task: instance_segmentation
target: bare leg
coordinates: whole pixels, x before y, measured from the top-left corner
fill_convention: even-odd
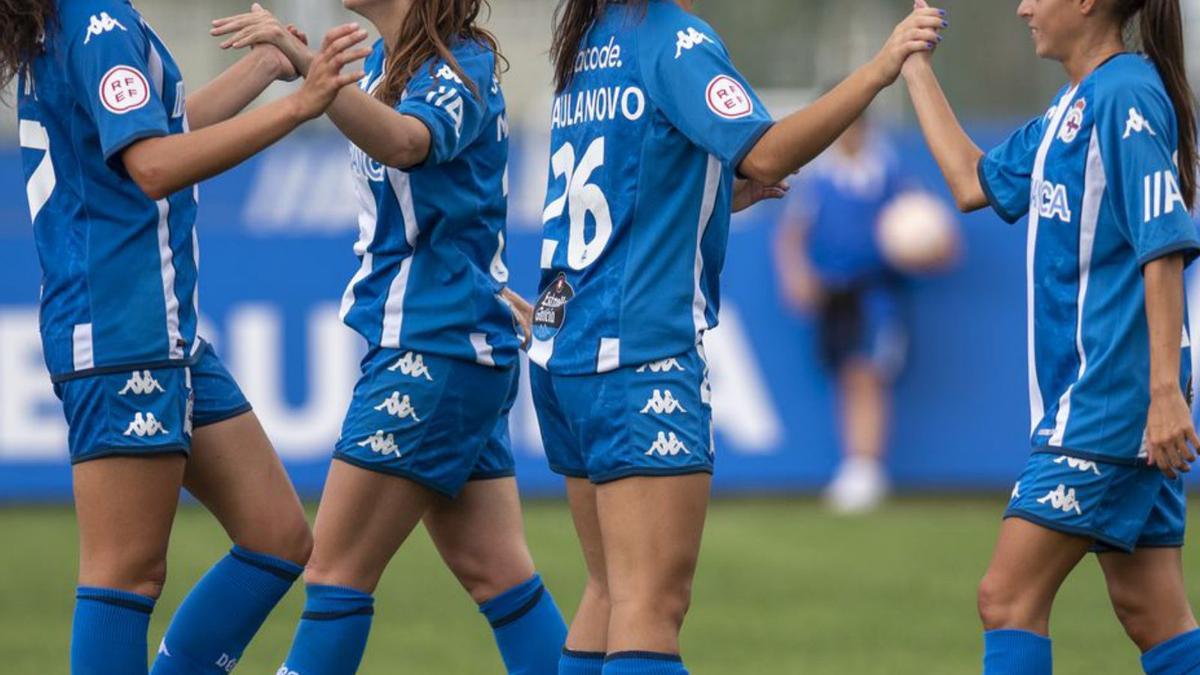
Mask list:
[[[692,582],[697,564],[712,478],[706,473],[682,476],[656,478],[636,477],[597,486],[596,495],[612,607],[607,642],[607,652],[646,651],[673,654],[679,653],[679,633],[690,603]]]
[[[599,517],[597,511],[597,488],[586,479],[566,478],[567,494],[575,527],[581,546],[588,574],[588,578],[579,607],[571,624],[566,644],[568,649],[578,652],[603,653],[607,652],[607,638],[611,609],[607,575]]]
[[[1190,606],[1184,581],[1181,550],[1177,548],[1151,548],[1138,550],[1132,554],[1116,553],[1105,553],[1098,556],[1103,571],[1114,610],[1130,638],[1143,653],[1172,638],[1197,628],[1197,623]]]
[[[852,360],[845,365],[839,377],[842,397],[842,429],[848,457],[880,462],[883,456],[889,416],[889,405],[887,385],[875,366],[868,361]]]

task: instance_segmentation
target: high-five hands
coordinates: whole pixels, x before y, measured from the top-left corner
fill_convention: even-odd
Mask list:
[[[315,55],[308,47],[308,36],[292,24],[285,25],[274,15],[256,2],[248,13],[214,20],[210,34],[215,37],[228,37],[219,45],[223,49],[239,49],[267,45],[274,47],[286,57],[295,74],[302,76],[306,75],[310,64]]]
[[[915,55],[929,55],[942,40],[941,32],[949,27],[944,10],[927,6],[926,0],[914,0],[914,11],[897,26],[893,33],[873,61],[879,75],[885,85],[890,85],[898,78],[906,62]]]
[[[294,94],[299,114],[305,119],[313,119],[323,114],[344,87],[356,83],[366,75],[362,70],[342,74],[342,67],[365,58],[371,53],[369,48],[355,48],[367,38],[368,33],[355,23],[335,27],[326,35],[320,51],[309,63],[302,88]]]

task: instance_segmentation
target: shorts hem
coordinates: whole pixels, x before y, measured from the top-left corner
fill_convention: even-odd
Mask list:
[[[141,448],[106,448],[81,457],[72,457],[70,461],[72,466],[96,460],[117,457],[144,457],[175,454],[182,454],[185,458],[190,457],[190,448],[183,445],[174,444],[164,446]]]
[[[1138,542],[1129,552],[1122,549],[1117,549],[1109,545],[1098,542],[1100,545],[1093,547],[1091,552],[1096,554],[1111,553],[1133,553],[1139,550],[1148,549],[1182,549],[1186,544],[1181,540],[1170,542]]]
[[[457,496],[458,491],[451,491],[442,486],[435,483],[408,470],[391,468],[359,460],[339,451],[335,451],[333,459],[366,471],[409,480],[440,495],[453,499]]]
[[[1004,515],[1004,519],[1018,518],[1047,529],[1065,534],[1089,538],[1096,542],[1127,553],[1133,552],[1135,548],[1133,544],[1117,540],[1102,534],[1091,528],[1067,525],[1039,516],[1020,508],[1009,508]]]
[[[503,479],[508,478],[514,478],[516,474],[515,468],[495,471],[474,473],[468,477],[468,482],[474,482]]]
[[[1087,451],[1064,447],[1044,445],[1033,446],[1032,454],[1041,454],[1060,455],[1112,465],[1152,468],[1145,465],[1137,458],[1113,457]]]
[[[217,413],[210,416],[206,416],[203,420],[193,417],[193,429],[197,429],[213,425],[236,418],[253,411],[253,407],[248,403],[243,406],[224,412]]]
[[[669,468],[633,467],[595,476],[588,477],[593,484],[600,485],[613,482],[627,478],[640,477],[670,477],[683,476],[704,473],[712,475],[714,471],[712,467],[689,467]]]
[[[549,468],[555,474],[569,478],[580,479],[589,479],[588,473],[584,470],[579,470],[566,468],[559,465],[551,464],[550,463]]]

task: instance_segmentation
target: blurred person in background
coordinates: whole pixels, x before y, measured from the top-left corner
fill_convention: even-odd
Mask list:
[[[883,463],[889,426],[891,385],[903,366],[907,348],[907,333],[904,323],[902,278],[886,261],[877,241],[877,225],[884,209],[901,191],[902,181],[890,147],[864,116],[850,126],[832,147],[801,172],[792,189],[776,238],[775,258],[781,296],[791,310],[814,317],[817,326],[819,359],[834,379],[839,403],[843,460],[825,494],[830,507],[841,513],[858,513],[876,508],[888,493],[888,481]]]

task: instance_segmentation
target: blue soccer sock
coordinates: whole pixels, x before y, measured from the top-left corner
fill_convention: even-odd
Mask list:
[[[230,553],[210,569],[191,591],[175,614],[166,633],[151,671],[153,675],[193,675],[230,672],[269,614],[290,588],[302,571],[302,566],[272,556],[253,552],[234,545]]]
[[[354,675],[360,664],[365,650],[374,612],[373,596],[354,589],[334,586],[308,585],[307,590],[307,602],[289,654],[281,672],[296,672],[305,675]]]
[[[559,661],[558,675],[602,675],[606,654],[602,652],[582,652],[564,649]]]
[[[1196,629],[1173,638],[1156,646],[1143,654],[1141,661],[1146,675],[1194,675],[1200,673],[1200,629]]]
[[[81,586],[77,590],[71,645],[71,675],[108,675],[112,673],[134,675],[147,673],[147,631],[155,600],[145,596],[117,590]]]
[[[985,654],[983,671],[984,675],[1052,675],[1052,644],[1050,639],[1029,631],[1006,629],[989,631],[984,633]]]
[[[616,652],[607,656],[602,671],[603,675],[688,675],[679,655],[639,651]]]
[[[559,664],[567,634],[567,628],[562,616],[551,595],[544,585],[540,576],[535,574],[532,578],[481,604],[480,609],[491,625],[495,639],[508,673],[512,675],[554,675],[559,672]]]

